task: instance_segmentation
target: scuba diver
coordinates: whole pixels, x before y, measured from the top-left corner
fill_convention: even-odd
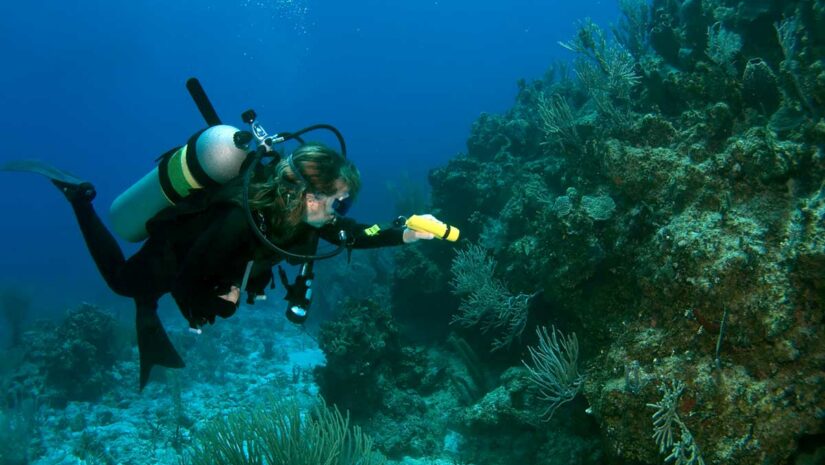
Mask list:
[[[304,323],[311,299],[312,261],[330,257],[345,250],[392,246],[440,237],[456,240],[458,232],[428,214],[414,217],[424,227],[398,221],[391,227],[361,224],[345,216],[360,188],[360,173],[345,155],[345,144],[335,128],[343,153],[317,143],[306,143],[299,137],[304,131],[269,135],[259,126],[251,109],[242,118],[253,127],[250,133],[222,124],[194,78],[187,84],[210,127],[192,136],[186,145],[171,150],[160,158],[160,165],[116,199],[110,210],[111,226],[124,239],[144,242],[135,254],[126,259],[114,235],[108,230],[91,204],[97,193],[92,184],[41,162],[13,162],[0,166],[2,170],[35,172],[47,176],[69,201],[89,251],[103,279],[115,293],[135,299],[136,325],[140,364],[140,390],[146,387],[152,366],[183,368],[185,363],[174,347],[157,315],[158,299],[169,292],[194,333],[217,317],[228,318],[234,314],[240,303],[241,291],[247,293],[251,305],[267,286],[274,286],[273,266],[284,260],[302,267],[293,285],[279,265],[279,274],[287,292],[287,318],[296,323]],[[271,147],[290,138],[301,142],[297,149],[285,157]],[[338,247],[334,252],[318,253],[319,238]],[[251,141],[257,140],[257,150],[249,151]],[[267,165],[259,161],[266,156],[273,158]]]

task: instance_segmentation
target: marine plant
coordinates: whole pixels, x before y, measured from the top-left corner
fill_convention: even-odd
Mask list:
[[[616,39],[622,45],[635,57],[640,57],[647,49],[649,45],[649,38],[652,20],[651,15],[653,10],[646,0],[619,0],[619,8],[622,14],[618,24],[613,27],[613,32]]]
[[[632,90],[641,82],[641,77],[636,70],[636,61],[633,55],[625,49],[621,43],[608,40],[600,27],[589,20],[582,23],[576,36],[568,42],[558,42],[561,46],[577,54],[574,64],[575,71],[579,81],[587,91],[598,109],[600,114],[619,128],[626,128],[630,122],[628,112]]]
[[[192,465],[275,465],[279,464],[300,465],[381,465],[385,463],[384,457],[372,450],[372,440],[361,432],[359,427],[350,425],[348,414],[344,415],[335,407],[330,408],[322,400],[308,412],[304,412],[295,399],[270,402],[257,408],[242,409],[214,419],[199,434],[192,451],[183,462]]]
[[[542,123],[541,129],[545,136],[546,141],[541,144],[559,144],[562,148],[569,147],[580,149],[583,142],[580,137],[576,129],[576,124],[575,117],[572,110],[565,97],[558,94],[554,94],[549,98],[543,93],[539,95],[538,110]]]
[[[496,351],[510,346],[516,339],[520,338],[526,327],[530,300],[533,296],[526,294],[511,294],[504,282],[494,276],[496,263],[494,259],[487,256],[485,249],[478,245],[472,244],[458,252],[452,263],[451,269],[453,276],[451,283],[455,293],[464,297],[458,311],[452,322],[465,327],[479,326],[483,332],[495,331],[497,336],[492,343],[492,350]]]
[[[677,410],[679,399],[685,387],[684,383],[680,381],[672,381],[669,386],[666,382],[660,387],[664,397],[658,402],[646,406],[657,409],[653,415],[654,431],[653,437],[659,448],[660,453],[671,452],[665,459],[666,463],[673,460],[675,465],[705,465],[700,450],[688,428],[678,415]],[[674,432],[677,427],[679,431],[679,439],[674,441]]]
[[[540,327],[535,330],[539,339],[538,346],[528,346],[532,364],[522,361],[530,373],[530,379],[539,390],[541,400],[548,404],[542,414],[544,420],[549,422],[558,407],[567,402],[571,401],[578,393],[584,381],[585,377],[578,371],[578,341],[574,332],[568,337],[553,327],[548,335],[547,327]]]
[[[728,74],[733,75],[737,72],[734,63],[735,59],[742,47],[742,42],[741,37],[737,34],[724,28],[721,22],[717,22],[708,28],[708,43],[707,54],[710,59],[724,70]]]

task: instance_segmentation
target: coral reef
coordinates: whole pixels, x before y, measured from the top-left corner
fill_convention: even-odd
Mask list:
[[[365,413],[377,410],[385,402],[384,394],[391,390],[381,384],[393,382],[394,377],[392,371],[400,363],[402,356],[402,348],[398,332],[387,309],[371,301],[348,301],[340,317],[322,326],[319,336],[319,345],[327,359],[326,365],[318,368],[316,372],[318,384],[321,392],[328,401],[348,410],[357,417],[361,416]],[[347,385],[347,389],[339,388]]]
[[[111,377],[104,394],[95,400],[62,400],[45,381],[45,376],[34,370],[34,364],[26,362],[15,374],[12,390],[5,390],[5,402],[0,403],[0,461],[8,464],[67,465],[80,463],[133,464],[179,463],[194,452],[198,441],[214,423],[219,423],[230,412],[252,409],[268,399],[294,399],[309,411],[317,395],[317,388],[311,381],[312,368],[323,362],[323,356],[311,338],[294,326],[283,324],[282,304],[261,302],[253,307],[243,307],[235,317],[198,335],[187,332],[184,325],[169,324],[169,332],[188,365],[182,370],[157,370],[157,375],[141,393],[137,387],[138,366],[135,349],[127,357],[118,357],[110,371]],[[55,332],[58,325],[40,324],[26,331],[26,339],[45,339],[41,331]],[[23,385],[32,387],[29,391],[20,389]],[[128,327],[129,341],[134,328]],[[268,409],[278,402],[267,403]]]
[[[502,304],[510,294],[536,294],[527,317],[527,335],[538,326],[551,324],[579,335],[581,358],[587,377],[582,390],[611,459],[655,464],[667,459],[682,463],[786,463],[825,431],[825,358],[823,288],[825,160],[823,4],[817,1],[766,2],[654,0],[651,4],[628,0],[620,3],[624,14],[612,41],[595,23],[583,22],[576,37],[561,44],[576,54],[573,79],[565,66],[555,65],[542,81],[522,82],[514,107],[503,115],[482,115],[473,126],[466,153],[431,173],[433,211],[462,227],[463,238],[484,248],[495,269],[478,264],[474,269],[508,285],[500,294]],[[450,286],[428,289],[428,300],[443,304],[420,315],[421,326],[435,313],[449,313],[466,322],[467,306],[449,299]],[[526,338],[483,363],[497,368],[519,366],[531,341]],[[485,327],[482,321],[454,328],[483,347],[504,336],[505,328],[472,335]],[[419,252],[440,270],[449,269],[451,257],[436,246]],[[481,419],[503,403],[486,394],[476,405]],[[487,423],[500,432],[513,422],[500,418]],[[504,458],[489,450],[480,461],[491,464]],[[671,442],[664,440],[663,417],[668,419]],[[399,280],[394,287],[403,289],[416,284]]]
[[[22,362],[8,379],[5,391],[12,398],[38,398],[42,402],[63,405],[69,401],[94,401],[110,390],[114,380],[113,368],[116,362],[127,357],[127,349],[132,338],[126,335],[126,329],[109,314],[90,304],[85,303],[68,312],[64,320],[59,325],[46,321],[41,321],[28,331],[18,350],[23,354]]]
[[[361,301],[350,300],[345,303],[339,316],[321,327],[318,344],[326,356],[326,364],[317,368],[315,374],[320,392],[327,401],[351,412],[354,420],[361,423],[365,431],[375,439],[376,446],[390,457],[400,457],[404,455],[421,456],[440,447],[450,402],[454,399],[443,389],[446,382],[445,366],[439,366],[437,358],[420,348],[403,341],[388,309],[371,300]]]
[[[552,418],[553,424],[566,432],[561,434],[542,426],[542,412],[548,410],[547,402],[536,392],[540,386],[531,381],[531,368],[517,367],[501,372],[491,367],[480,351],[461,338],[452,335],[445,347],[425,349],[406,341],[394,324],[390,312],[371,301],[349,301],[339,318],[322,326],[319,344],[327,357],[327,363],[315,369],[320,391],[327,400],[352,411],[354,420],[375,440],[375,447],[394,459],[410,456],[450,457],[456,463],[507,464],[515,460],[521,463],[554,464],[570,463],[599,464],[603,454],[593,449],[598,440],[592,417],[586,415],[579,399],[571,402],[576,407]],[[569,368],[570,382],[577,386],[565,395],[564,403],[571,401],[581,383],[574,368]],[[565,352],[563,365],[568,366],[573,353]],[[570,340],[565,338],[565,351],[571,351]]]

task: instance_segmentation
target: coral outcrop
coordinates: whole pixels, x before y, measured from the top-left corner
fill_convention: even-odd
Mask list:
[[[16,399],[36,398],[40,401],[60,405],[70,401],[94,401],[113,388],[113,368],[116,362],[128,357],[127,348],[132,339],[126,335],[125,329],[111,315],[90,304],[83,304],[68,312],[64,320],[59,324],[46,321],[40,322],[27,332],[20,348],[23,358],[22,363],[12,375],[6,387],[7,396]]]
[[[825,121],[823,6],[819,1],[764,2],[656,0],[650,3],[622,1],[623,17],[611,40],[598,26],[584,21],[576,37],[562,45],[576,53],[574,79],[566,66],[556,65],[544,80],[521,84],[514,108],[502,115],[484,115],[474,124],[467,152],[430,174],[435,213],[462,228],[463,239],[481,245],[497,264],[493,272],[515,292],[536,296],[529,308],[529,327],[552,323],[578,335],[586,374],[584,394],[609,458],[657,464],[670,455],[680,463],[786,463],[825,433],[825,338],[823,253],[825,241]],[[490,366],[518,366],[532,340],[526,338],[489,361]],[[441,270],[448,269],[452,258],[435,247],[421,251]],[[484,418],[502,402],[480,401],[476,418]],[[432,300],[450,301],[451,288],[431,289]],[[488,421],[489,427],[508,429],[509,419]],[[501,334],[491,331],[473,339],[492,341]],[[666,428],[651,417],[672,419]],[[494,464],[495,451],[485,456]]]

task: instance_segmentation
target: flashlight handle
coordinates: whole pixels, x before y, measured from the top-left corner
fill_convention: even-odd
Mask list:
[[[432,233],[435,237],[453,242],[459,238],[459,229],[446,224],[432,217],[420,215],[412,215],[407,220],[405,224],[406,227],[415,231]]]

